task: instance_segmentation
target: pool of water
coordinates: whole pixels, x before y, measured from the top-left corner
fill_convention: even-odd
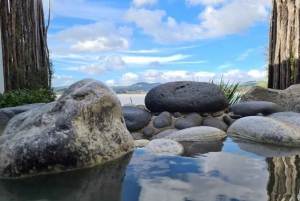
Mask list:
[[[131,153],[115,161],[106,164],[91,168],[63,173],[39,176],[25,179],[11,180],[0,180],[0,201],[24,201],[28,200],[43,201],[61,200],[66,201],[256,201],[279,200],[299,200],[299,178],[300,163],[299,156],[300,150],[273,146],[242,141],[234,141],[228,138],[224,142],[204,143],[183,143],[186,150],[184,156],[160,156],[149,154],[142,148],[138,148]]]

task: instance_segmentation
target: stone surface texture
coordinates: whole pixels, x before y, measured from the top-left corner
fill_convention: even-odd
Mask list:
[[[281,145],[288,146],[295,146],[300,147],[300,127],[292,124],[281,121],[277,119],[265,117],[255,116],[250,117],[245,117],[237,120],[228,128],[227,133],[229,136],[236,137],[243,139],[255,141],[265,143]]]
[[[171,139],[177,141],[209,141],[220,140],[226,137],[227,136],[225,132],[219,129],[211,127],[204,126],[200,126],[198,127],[194,127],[185,129],[172,133],[169,135],[163,138],[164,139]]]
[[[151,141],[148,140],[143,139],[139,140],[135,140],[134,142],[136,147],[145,147],[147,145],[149,145],[147,144]]]
[[[129,131],[136,131],[142,128],[148,124],[150,122],[151,118],[151,113],[144,109],[133,106],[123,106],[122,109],[123,115],[125,120],[126,126]]]
[[[240,115],[244,117],[247,116],[255,116],[259,113],[261,113],[264,115],[268,115],[273,113],[280,112],[284,111],[284,108],[275,103],[266,101],[247,101],[249,102],[244,102],[236,104],[233,105],[229,107],[230,112],[232,112],[236,115]]]
[[[167,139],[156,139],[151,141],[150,141],[148,145],[144,148],[150,153],[160,155],[182,155],[184,151],[184,150],[183,146],[179,143],[173,140]]]
[[[154,120],[153,122],[153,126],[157,128],[163,128],[171,125],[172,123],[172,114],[168,112],[163,112],[157,116]]]
[[[159,139],[163,138],[172,133],[178,131],[178,129],[169,129],[165,130],[152,137],[151,140],[155,139]]]
[[[104,84],[98,81],[90,79],[85,79],[71,85],[59,99],[55,102],[43,105],[20,114],[11,119],[0,138],[0,177],[22,177],[36,174],[57,172],[80,168],[87,167],[102,163],[119,157],[133,150],[134,146],[134,142],[125,125],[120,103],[114,92]]]
[[[202,122],[202,126],[206,126],[213,127],[217,128],[225,132],[227,131],[228,127],[228,125],[222,121],[216,118],[212,117],[206,117],[208,118],[204,118]]]
[[[191,113],[186,116],[177,120],[174,127],[178,129],[184,129],[192,127],[200,126],[203,119],[198,113]]]
[[[285,108],[286,111],[291,111],[300,112],[300,84],[296,84],[291,86],[284,90],[280,90],[270,89],[262,87],[257,86],[253,87],[247,92],[242,96],[240,102],[255,101],[269,101],[277,104],[284,108]]]
[[[162,112],[166,111],[171,112],[213,112],[223,110],[228,107],[229,104],[226,95],[222,91],[220,87],[214,84],[202,82],[184,81],[179,82],[171,82],[160,85],[153,88],[148,92],[145,98],[145,104],[148,109],[152,112]]]
[[[299,126],[300,126],[300,113],[288,111],[289,112],[281,112],[272,114],[268,116],[268,117],[280,120],[281,121],[285,122]]]

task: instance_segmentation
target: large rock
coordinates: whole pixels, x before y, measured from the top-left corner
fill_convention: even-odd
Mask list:
[[[227,133],[230,136],[236,137],[248,140],[260,142],[265,143],[281,145],[288,146],[300,146],[300,127],[275,119],[266,117],[254,116],[249,117],[245,117],[237,120],[228,128]]]
[[[151,118],[151,113],[144,109],[132,106],[123,106],[122,109],[123,115],[125,120],[126,126],[129,131],[136,131],[141,129],[147,125],[150,122]]]
[[[8,109],[15,113],[15,114],[19,114],[20,113],[25,112],[32,109],[40,106],[45,105],[45,103],[34,103],[32,104],[28,104],[19,106],[6,108],[7,109]]]
[[[244,102],[236,104],[233,105],[229,107],[229,111],[233,112],[236,115],[240,115],[244,117],[247,116],[255,116],[259,113],[261,113],[264,115],[268,115],[273,113],[280,112],[284,111],[284,108],[275,103],[266,101],[251,101],[247,102]]]
[[[280,120],[281,121],[285,122],[299,126],[300,126],[300,113],[288,111],[286,112],[280,112],[269,115],[268,117]]]
[[[160,85],[153,88],[148,92],[145,98],[145,104],[148,109],[152,112],[161,112],[165,111],[174,112],[211,112],[223,110],[228,107],[229,103],[227,98],[219,86],[209,83],[200,82],[184,81],[179,82],[171,82]]]
[[[49,103],[20,114],[11,119],[4,131],[0,139],[0,177],[21,177],[38,174],[64,171],[77,168],[81,168],[96,165],[119,157],[131,151],[134,147],[134,142],[125,125],[120,103],[114,92],[105,85],[98,81],[90,79],[85,79],[71,85],[59,99],[55,102]]]
[[[198,126],[200,127],[194,127],[181,130],[174,132],[167,136],[162,139],[171,139],[177,141],[211,141],[224,139],[226,137],[226,133],[223,131],[219,129],[212,127],[202,126]]]
[[[242,96],[240,102],[253,101],[267,101],[275,103],[279,105],[287,111],[291,111],[300,112],[300,84],[296,84],[298,85],[293,85],[288,88],[284,90],[280,90],[270,89],[262,87],[257,86],[253,87],[247,92]]]

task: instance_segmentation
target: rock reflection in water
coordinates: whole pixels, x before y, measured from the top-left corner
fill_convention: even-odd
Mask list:
[[[269,201],[288,201],[290,200],[295,201],[299,201],[299,165],[300,159],[299,161],[299,156],[294,156],[290,157],[277,157],[265,158],[268,165],[269,176],[269,180],[267,185],[267,189],[269,197]]]
[[[106,201],[117,201],[121,200],[122,184],[125,173],[126,167],[130,160],[133,153],[131,153],[119,159],[96,167],[49,175],[42,175],[30,178],[10,180],[0,180],[0,201],[25,201],[29,200],[50,201],[99,201],[97,200]]]
[[[199,142],[180,142],[183,146],[185,151],[184,154],[184,156],[189,157],[195,157],[200,155],[203,154],[211,152],[221,152],[223,145],[223,141],[224,143],[225,139],[218,141]]]

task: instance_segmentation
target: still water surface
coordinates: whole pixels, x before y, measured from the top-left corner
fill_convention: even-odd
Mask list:
[[[116,161],[92,168],[57,174],[39,176],[27,179],[15,180],[0,180],[0,201],[25,201],[29,200],[42,201],[155,201],[256,201],[279,200],[299,200],[299,177],[300,164],[299,156],[300,150],[287,148],[269,146],[241,141],[237,143],[228,138],[224,142],[204,143],[183,143],[186,149],[185,156],[158,156],[147,153],[143,148],[138,148],[132,153]]]

